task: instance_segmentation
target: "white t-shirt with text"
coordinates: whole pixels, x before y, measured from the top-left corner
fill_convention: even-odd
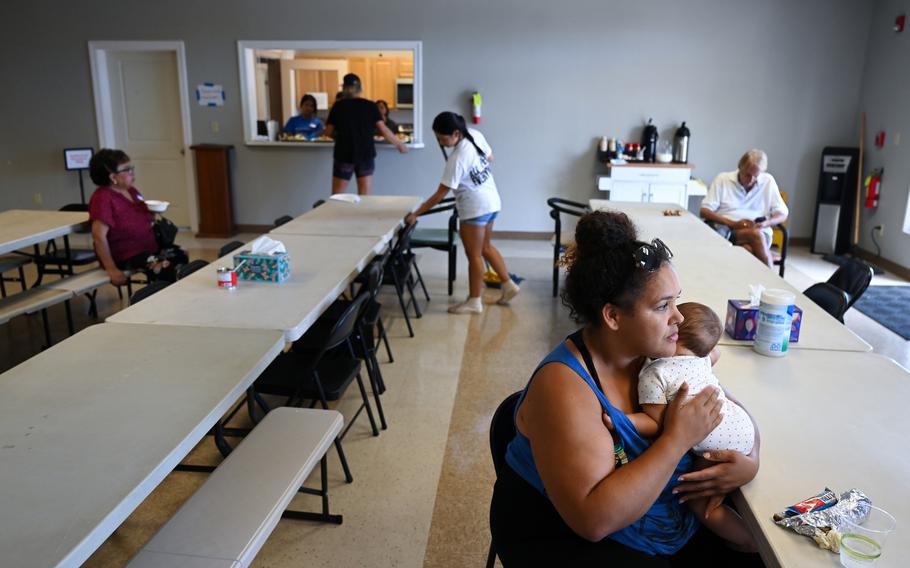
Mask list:
[[[469,133],[486,156],[481,156],[471,142],[465,138],[460,141],[453,149],[447,160],[440,183],[454,191],[459,217],[464,220],[471,219],[499,211],[501,207],[501,201],[493,177],[489,162],[486,157],[492,154],[492,150],[483,135],[477,130],[469,129]]]

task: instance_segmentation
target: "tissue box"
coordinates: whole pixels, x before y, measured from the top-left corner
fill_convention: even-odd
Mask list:
[[[282,282],[288,279],[290,275],[289,260],[289,253],[279,253],[268,255],[254,254],[249,251],[244,251],[233,256],[234,267],[237,267],[242,262],[246,262],[236,270],[239,280],[275,282]]]
[[[725,332],[734,339],[741,340],[753,340],[757,324],[758,307],[749,307],[750,300],[729,300],[725,324]],[[799,307],[795,306],[792,320],[790,338],[791,343],[798,342],[802,316],[802,311]]]

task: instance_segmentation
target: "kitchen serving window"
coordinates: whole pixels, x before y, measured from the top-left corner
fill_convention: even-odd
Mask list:
[[[389,110],[388,117],[395,126],[396,136],[411,147],[422,147],[422,42],[416,41],[346,42],[334,41],[238,41],[244,136],[247,145],[293,145],[309,146],[332,145],[332,140],[322,136],[303,135],[282,131],[289,118],[298,115],[300,98],[308,93],[315,98],[317,105],[316,116],[324,122],[347,73],[355,73],[360,77],[363,90],[361,96],[374,101],[384,100]],[[377,146],[392,146],[382,141]]]

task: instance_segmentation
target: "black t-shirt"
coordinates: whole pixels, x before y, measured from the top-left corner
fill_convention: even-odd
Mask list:
[[[339,162],[356,164],[370,160],[375,157],[376,153],[373,140],[373,136],[376,129],[376,123],[383,120],[375,102],[361,98],[341,99],[332,107],[326,122],[335,128],[335,136],[334,159]]]

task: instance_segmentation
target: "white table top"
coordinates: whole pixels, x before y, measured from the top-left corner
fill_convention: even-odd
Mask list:
[[[766,288],[786,289],[796,294],[796,303],[803,311],[799,340],[795,343],[790,343],[790,349],[820,349],[844,351],[871,351],[871,346],[791,285],[741,247],[710,248],[691,246],[674,250],[673,263],[680,278],[683,291],[681,301],[696,301],[711,307],[723,321],[726,316],[728,299],[749,299],[749,284],[761,284]],[[751,346],[751,342],[735,340],[725,333],[720,338],[721,345],[736,345]]]
[[[665,209],[680,209],[677,205],[650,203],[631,203],[592,199],[589,204],[594,209],[614,209],[627,213],[640,229],[642,241],[659,236],[674,253],[673,263],[679,275],[683,291],[682,301],[696,301],[711,307],[723,321],[726,315],[728,299],[749,299],[749,284],[761,284],[766,288],[777,288],[789,290],[797,295],[796,305],[803,310],[799,342],[789,344],[791,349],[822,349],[856,351],[871,351],[871,346],[830,315],[741,247],[732,246],[693,214],[684,210],[679,217],[662,215]],[[735,340],[724,333],[719,341],[723,345],[751,346],[751,342]]]
[[[748,508],[740,512],[764,535],[763,556],[767,566],[830,567],[839,566],[838,556],[819,549],[810,539],[773,524],[772,514],[830,487],[839,494],[852,488],[862,489],[874,504],[890,512],[897,520],[897,528],[886,543],[878,567],[905,566],[910,553],[910,459],[906,437],[910,424],[907,402],[910,398],[910,374],[891,360],[877,354],[804,350],[795,350],[782,358],[765,357],[747,349],[723,347],[714,373],[754,416],[761,434],[761,468],[756,478],[741,490]]]
[[[0,375],[0,556],[4,565],[21,567],[79,566],[161,482],[240,396],[285,345],[281,332],[274,331],[104,324],[92,326]]]
[[[54,238],[72,233],[88,222],[88,212],[71,212],[28,210],[9,210],[0,212],[0,255]]]
[[[360,202],[355,204],[328,199],[324,204],[271,231],[272,234],[287,234],[382,237],[386,243],[391,239],[398,227],[402,226],[404,217],[417,208],[424,199],[414,196],[362,196]]]
[[[631,217],[639,231],[641,240],[649,241],[656,237],[661,239],[675,252],[676,248],[693,245],[728,248],[732,246],[729,240],[723,238],[700,219],[677,204],[618,202],[600,199],[590,199],[589,204],[592,210],[610,209],[624,212]],[[667,210],[680,211],[680,216],[666,216],[662,213]]]
[[[385,247],[380,237],[341,237],[285,234],[272,236],[281,240],[288,249],[291,277],[283,283],[239,281],[235,290],[218,289],[216,271],[219,266],[233,266],[232,253],[168,287],[164,290],[108,318],[109,322],[197,326],[219,328],[275,329],[283,331],[287,341],[298,340],[324,310],[332,303],[372,258]]]

